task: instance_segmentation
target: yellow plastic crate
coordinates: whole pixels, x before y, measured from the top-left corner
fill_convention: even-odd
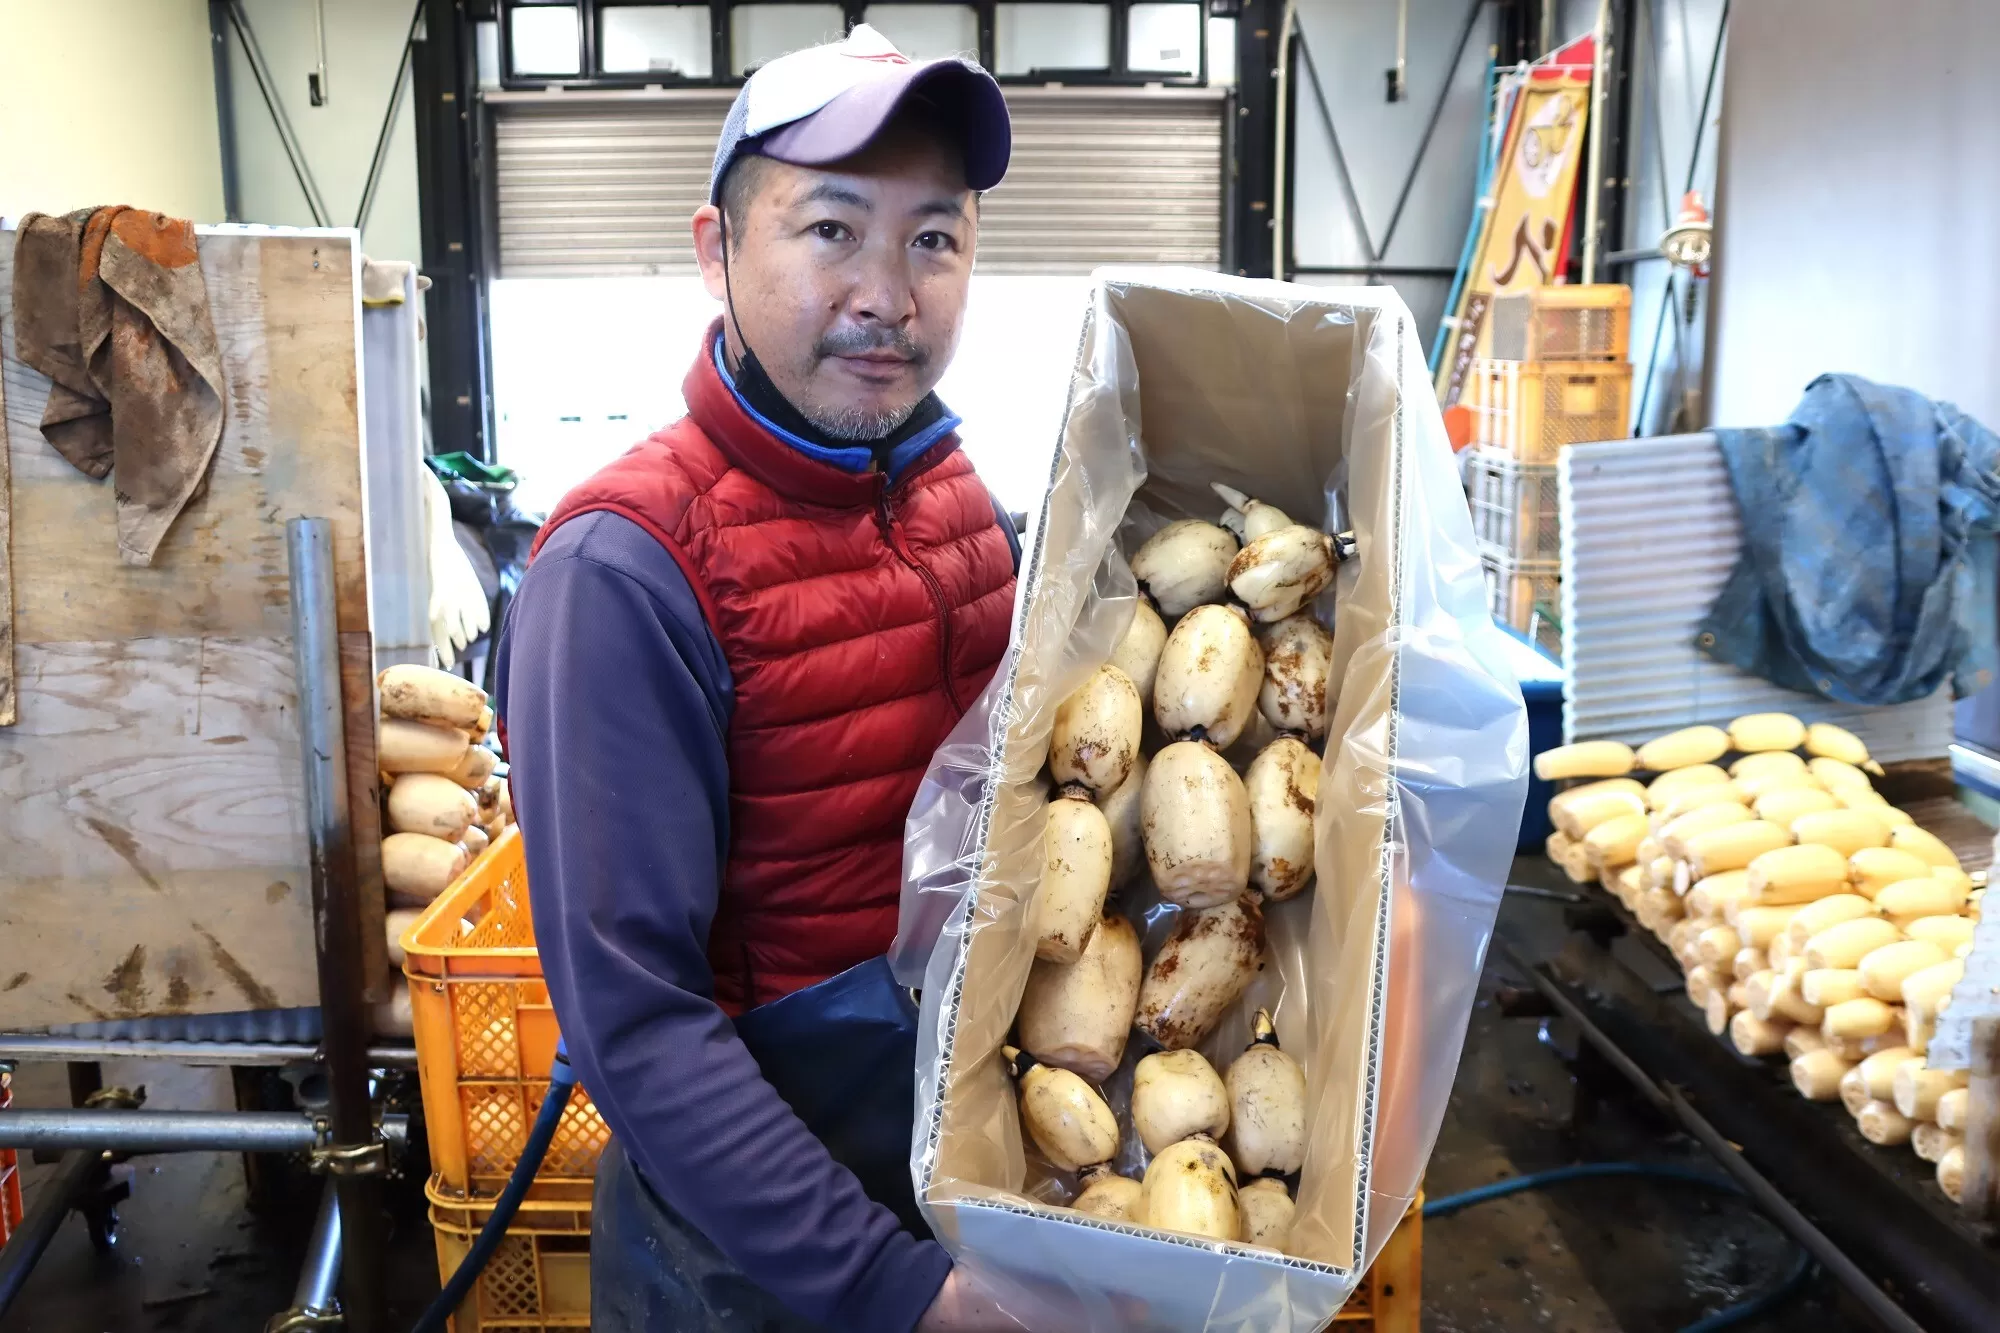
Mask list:
[[[454,1333],[484,1333],[488,1330],[554,1330],[589,1326],[589,1186],[535,1185],[486,1272],[454,1318]],[[1333,1323],[1335,1333],[1420,1333],[1423,1228],[1421,1193]],[[455,1270],[490,1211],[492,1201],[469,1202],[455,1198],[434,1176],[427,1188],[442,1280]]]
[[[590,1327],[589,1241],[590,1237],[590,1181],[537,1184],[526,1198],[481,1276],[451,1319],[453,1333],[549,1333]],[[466,1200],[434,1176],[427,1188],[441,1282],[457,1269],[491,1212],[492,1199]]]
[[[1552,463],[1561,449],[1571,444],[1628,438],[1632,369],[1628,363],[1588,361],[1536,362],[1476,359],[1466,381],[1463,400],[1471,412],[1474,443],[1498,449],[1523,462]]]
[[[547,1076],[560,1035],[536,951],[519,829],[510,827],[432,904],[402,938],[432,1166],[445,1187],[460,1198],[497,1195],[518,1159],[548,1088]],[[537,1180],[591,1180],[609,1138],[609,1129],[580,1085],[560,1121]]]
[[[1421,1191],[1344,1308],[1334,1317],[1333,1333],[1420,1333],[1423,1216]]]
[[[1540,287],[1494,299],[1490,316],[1490,347],[1493,358],[1519,361],[1624,360],[1628,359],[1632,291],[1623,284],[1563,285]]]

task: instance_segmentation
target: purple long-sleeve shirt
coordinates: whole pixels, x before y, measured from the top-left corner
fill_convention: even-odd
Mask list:
[[[571,1058],[601,1113],[645,1180],[749,1277],[802,1315],[836,1331],[905,1333],[918,1322],[950,1270],[942,1247],[912,1237],[836,1162],[770,1086],[714,999],[706,946],[729,844],[726,736],[732,705],[731,672],[682,572],[658,542],[622,516],[597,511],[566,522],[551,534],[523,581],[502,636],[497,687],[512,763],[512,794],[522,824],[542,964]]]

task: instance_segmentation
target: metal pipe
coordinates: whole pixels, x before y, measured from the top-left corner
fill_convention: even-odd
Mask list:
[[[36,1190],[35,1203],[0,1251],[0,1322],[4,1322],[8,1312],[66,1217],[93,1185],[101,1153],[80,1148],[65,1153],[54,1175]],[[20,1112],[0,1112],[0,1122]]]
[[[1368,263],[1377,263],[1383,254],[1371,240],[1359,198],[1309,45],[1301,31],[1296,43],[1323,126],[1326,131],[1335,167],[1348,209],[1350,220]]]
[[[337,1312],[335,1292],[341,1268],[342,1242],[336,1189],[330,1180],[323,1191],[318,1215],[294,1295],[293,1308],[287,1314],[323,1318]]]
[[[309,99],[312,106],[318,107],[326,104],[329,99],[327,56],[324,0],[314,0],[314,11],[316,54],[316,70],[309,80]]]
[[[249,66],[279,137],[315,225],[323,227],[329,225],[329,213],[283,105],[241,0],[227,0],[230,22],[243,46]]]
[[[1712,50],[1699,112],[1693,131],[1693,140],[1682,194],[1693,190],[1720,64],[1727,38],[1731,0],[1724,0],[1717,19],[1716,38]],[[1636,419],[1638,433],[1645,433],[1651,391],[1656,372],[1660,339],[1667,314],[1675,299],[1674,276],[1670,269],[1665,278]]]
[[[227,1065],[270,1066],[318,1061],[322,1056],[319,1046],[301,1042],[265,1042],[136,1040],[0,1033],[0,1059],[24,1062],[93,1061],[104,1059],[143,1059],[169,1061],[192,1066]],[[417,1055],[413,1046],[372,1045],[367,1052],[368,1063],[372,1068],[415,1067]]]
[[[1600,199],[1603,189],[1603,163],[1607,93],[1606,85],[1609,71],[1610,0],[1600,0],[1595,26],[1590,116],[1588,126],[1584,231],[1581,270],[1582,284],[1595,283],[1600,247]]]
[[[386,161],[388,142],[400,110],[406,84],[409,80],[413,46],[422,23],[425,0],[416,0],[411,21],[393,82],[389,101],[371,160],[356,218],[355,226],[358,231],[366,228]]]
[[[1754,1201],[1846,1287],[1880,1324],[1894,1333],[1923,1333],[1923,1329],[1816,1226],[1746,1161],[1740,1152],[1685,1100],[1679,1089],[1669,1084],[1664,1089],[1672,1110],[1682,1124],[1748,1192]]]
[[[1494,126],[1498,119],[1501,82],[1497,76],[1497,44],[1490,49],[1482,85],[1482,130],[1473,209],[1462,244],[1459,259],[1441,313],[1438,331],[1426,363],[1434,380],[1448,351],[1456,340],[1459,305],[1467,274],[1475,260],[1475,253],[1493,204],[1489,189],[1497,150]]]
[[[1379,251],[1385,255],[1390,251],[1398,226],[1427,153],[1455,80],[1456,74],[1477,19],[1487,0],[1471,0],[1451,54],[1445,65],[1439,88],[1389,219]]]
[[[216,92],[218,136],[221,161],[224,210],[226,220],[233,223],[242,221],[242,217],[235,124],[235,112],[229,43],[229,18],[226,0],[208,0],[211,40],[213,77]]]
[[[136,1154],[167,1152],[291,1152],[309,1150],[325,1141],[322,1126],[311,1117],[297,1112],[218,1112],[162,1110],[35,1109],[0,1111],[0,1147],[27,1150],[85,1149]],[[384,1116],[379,1132],[383,1140],[394,1146],[407,1140],[407,1116]]]
[[[1840,1281],[1883,1327],[1895,1333],[1924,1333],[1921,1327],[1816,1226],[1787,1199],[1671,1085],[1658,1084],[1598,1026],[1552,977],[1526,960],[1508,944],[1500,942],[1501,953],[1578,1029],[1579,1035],[1627,1079],[1647,1102],[1678,1120],[1743,1188],[1764,1212]]]
[[[1290,271],[1295,275],[1429,278],[1450,278],[1456,276],[1457,268],[1438,266],[1427,266],[1369,264],[1365,265],[1296,265]]]
[[[1275,115],[1271,223],[1273,231],[1273,253],[1272,276],[1282,281],[1289,277],[1288,262],[1290,258],[1287,178],[1292,155],[1290,141],[1291,49],[1295,19],[1294,0],[1284,0],[1281,10],[1275,74]]]
[[[375,1139],[367,1058],[370,1032],[347,777],[347,751],[335,585],[335,558],[331,524],[324,518],[300,517],[287,523],[292,618],[319,994],[328,1091],[331,1147],[337,1152],[362,1153]],[[358,1162],[335,1176],[343,1235],[347,1238],[342,1287],[344,1315],[353,1333],[377,1333],[385,1327],[385,1256],[381,1241],[379,1180]]]
[[[1396,48],[1395,64],[1388,77],[1387,100],[1392,103],[1402,101],[1406,93],[1407,63],[1407,44],[1409,9],[1409,0],[1398,0]]]

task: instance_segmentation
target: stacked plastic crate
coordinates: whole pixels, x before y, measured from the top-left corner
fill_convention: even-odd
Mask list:
[[[459,1267],[519,1159],[549,1086],[548,1075],[560,1035],[535,946],[519,828],[509,827],[402,936],[433,1175],[426,1188],[442,1281]],[[576,1087],[521,1209],[453,1320],[453,1333],[545,1333],[588,1329],[590,1209],[595,1168],[611,1135],[583,1088]]]
[[[1493,357],[1475,361],[1464,390],[1475,434],[1471,473],[1472,510],[1487,575],[1491,613],[1556,655],[1561,652],[1562,636],[1559,589],[1560,536],[1555,461],[1559,450],[1572,444],[1625,437],[1629,433],[1631,370],[1628,360],[1631,292],[1627,285],[1549,286],[1497,299],[1491,313]]]
[[[528,1131],[548,1090],[547,1075],[559,1035],[536,950],[520,830],[510,826],[402,936],[433,1173],[426,1190],[442,1282],[464,1259],[525,1147]],[[452,1319],[452,1333],[580,1333],[590,1326],[589,1250],[593,1177],[611,1133],[586,1093],[574,1088],[544,1161],[506,1236]],[[1422,1224],[1420,1195],[1334,1323],[1340,1333],[1418,1333],[1421,1298]],[[6,1081],[0,1077],[0,1107],[5,1105]]]
[[[11,1149],[0,1150],[0,1246],[4,1246],[23,1219],[23,1198],[16,1151]],[[12,1068],[0,1062],[0,1110],[6,1109],[12,1102]]]

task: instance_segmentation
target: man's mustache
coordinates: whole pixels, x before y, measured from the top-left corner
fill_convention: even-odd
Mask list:
[[[920,369],[931,359],[929,350],[914,340],[903,330],[879,325],[840,329],[823,336],[815,343],[814,350],[817,359],[888,350]]]

